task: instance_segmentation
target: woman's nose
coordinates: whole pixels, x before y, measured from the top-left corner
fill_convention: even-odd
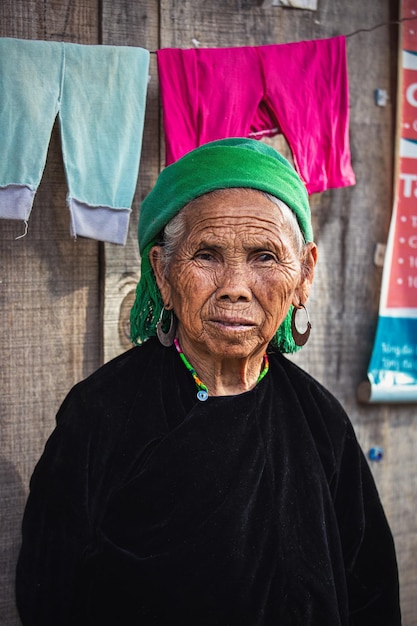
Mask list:
[[[248,279],[247,268],[233,266],[224,269],[221,276],[218,281],[217,294],[217,298],[221,300],[228,300],[234,303],[239,301],[246,302],[251,301],[252,293],[248,283]]]

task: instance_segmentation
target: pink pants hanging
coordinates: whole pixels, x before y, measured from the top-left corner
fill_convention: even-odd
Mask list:
[[[279,132],[284,135],[292,152],[295,167],[311,193],[355,184],[355,176],[351,166],[349,139],[348,81],[345,37],[266,46],[210,49],[161,49],[157,53],[166,146],[166,164],[168,165],[199,145],[225,137],[250,137],[259,138]]]

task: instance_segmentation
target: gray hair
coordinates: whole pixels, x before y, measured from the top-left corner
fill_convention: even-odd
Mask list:
[[[182,240],[186,235],[186,224],[183,208],[179,213],[168,222],[165,227],[163,232],[162,243],[164,266],[164,274],[167,274],[171,263],[176,252]],[[297,251],[301,257],[301,255],[305,244],[305,240],[297,220],[295,213],[281,200],[266,192],[258,191],[265,197],[276,205],[280,210],[283,218],[289,225]],[[187,204],[184,208],[193,204],[199,198],[196,198]],[[210,194],[215,194],[224,189],[211,191]]]
[[[265,192],[261,192],[265,197],[278,206],[281,211],[283,217],[290,227],[292,236],[298,252],[301,255],[304,246],[306,242],[303,234],[301,230],[296,216],[294,212],[281,200],[274,196],[270,194]]]

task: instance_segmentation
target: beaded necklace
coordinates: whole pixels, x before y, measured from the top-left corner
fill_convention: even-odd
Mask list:
[[[198,390],[197,395],[198,400],[202,401],[206,401],[209,397],[208,390],[207,386],[201,381],[196,372],[185,356],[180,346],[178,339],[175,336],[174,340],[174,344],[185,366],[191,374],[194,380]],[[269,369],[269,359],[267,354],[265,353],[263,357],[263,368],[257,380],[256,385],[264,378],[267,373]]]

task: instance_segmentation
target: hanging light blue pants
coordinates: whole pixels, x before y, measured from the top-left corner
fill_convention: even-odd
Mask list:
[[[146,94],[148,82],[149,52],[143,48],[77,44],[0,38],[0,127],[1,147],[0,170],[0,218],[28,220],[44,168],[52,129],[57,115],[59,120],[64,164],[68,188],[68,202],[71,234],[121,244],[125,243],[139,166],[142,141]]]

